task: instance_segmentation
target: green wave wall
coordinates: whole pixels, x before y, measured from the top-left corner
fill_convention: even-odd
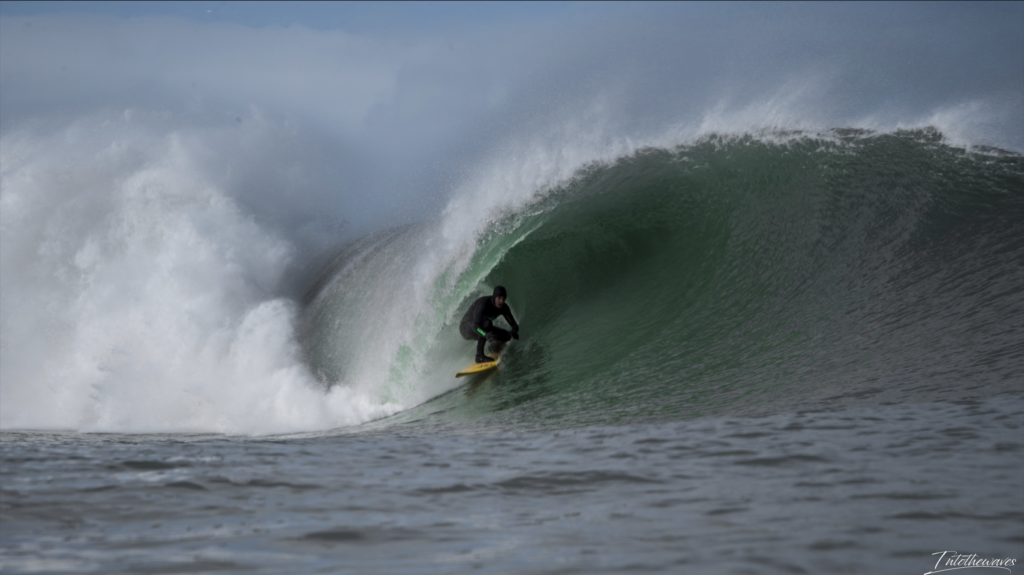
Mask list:
[[[713,137],[672,149],[648,149],[609,164],[590,166],[564,185],[498,222],[480,239],[469,271],[475,291],[446,291],[447,330],[453,331],[467,302],[497,283],[507,287],[524,336],[507,351],[502,369],[404,414],[403,419],[540,427],[634,422],[833,406],[853,401],[914,401],[994,394],[1018,388],[1024,373],[1024,274],[1024,157],[999,151],[948,147],[934,130],[881,134],[840,130],[823,136]]]
[[[945,146],[935,131],[919,131],[880,135],[850,132],[826,139],[794,137],[778,144],[751,137],[713,138],[672,150],[650,149],[609,166],[593,168],[544,201],[554,206],[524,224],[537,229],[507,252],[485,281],[509,288],[511,305],[522,317],[524,338],[510,349],[506,368],[476,401],[473,413],[512,410],[511,418],[558,425],[689,417],[715,413],[757,412],[870,398],[880,401],[956,397],[963,393],[997,393],[1021,382],[1024,344],[1021,265],[1024,260],[1024,160],[1014,154],[972,153]]]

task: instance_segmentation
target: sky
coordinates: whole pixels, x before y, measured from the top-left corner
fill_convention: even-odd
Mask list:
[[[558,151],[615,140],[681,142],[705,132],[848,127],[879,129],[934,125],[955,141],[1024,149],[1024,3],[504,3],[424,2],[395,3],[251,2],[0,2],[0,133],[54,129],[90,118],[130,117],[159,131],[221,127],[241,132],[234,154],[249,154],[251,167],[276,162],[303,176],[277,186],[296,189],[295,217],[330,208],[355,231],[408,221],[438,212],[479,166],[536,146]],[[280,202],[250,192],[250,209],[281,212]],[[253,168],[249,180],[266,181],[268,170]]]
[[[123,18],[154,17],[175,17],[199,23],[233,23],[255,28],[298,25],[317,30],[344,30],[348,32],[399,31],[413,29],[456,27],[513,19],[524,20],[549,18],[584,9],[605,11],[610,6],[584,6],[571,2],[353,2],[327,2],[305,1],[279,2],[224,2],[164,1],[142,2],[94,2],[62,1],[40,2],[0,1],[0,16],[26,16],[57,13],[100,14]]]

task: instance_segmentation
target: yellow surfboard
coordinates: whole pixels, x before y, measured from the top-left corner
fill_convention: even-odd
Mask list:
[[[462,370],[455,375],[456,378],[485,372],[497,368],[501,355],[501,351],[493,352],[489,352],[489,357],[493,357],[494,361],[482,363],[473,363]]]

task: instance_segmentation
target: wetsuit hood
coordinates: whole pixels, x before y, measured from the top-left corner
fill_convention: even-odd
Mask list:
[[[507,292],[504,287],[499,285],[494,288],[493,292],[492,297],[507,297]]]

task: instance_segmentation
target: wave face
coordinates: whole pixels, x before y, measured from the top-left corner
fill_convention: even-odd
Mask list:
[[[86,123],[47,138],[5,135],[3,150],[2,396],[0,418],[5,429],[266,434],[332,429],[381,420],[387,425],[417,420],[461,426],[558,427],[692,418],[712,414],[767,413],[849,402],[923,400],[996,393],[1019,386],[1023,370],[1024,157],[999,150],[952,146],[937,130],[734,133],[668,141],[647,147],[626,143],[524,148],[481,165],[436,218],[363,236],[318,259],[297,255],[317,248],[260,216],[252,179],[216,167],[236,160],[228,152],[209,154],[219,134],[179,129],[164,133],[127,124]],[[524,338],[509,347],[501,371],[469,382],[451,377],[472,359],[472,343],[461,340],[456,325],[470,302],[499,284],[506,286]]]
[[[380,380],[380,400],[415,404],[456,386],[450,374],[471,359],[472,343],[458,339],[457,323],[468,302],[499,284],[506,286],[524,338],[510,346],[500,371],[398,418],[552,427],[688,418],[711,414],[762,413],[860,401],[926,400],[990,394],[1017,388],[1024,372],[1024,277],[1024,157],[992,150],[970,152],[944,144],[940,133],[927,129],[880,134],[842,129],[819,135],[709,136],[689,145],[647,149],[582,168],[568,182],[540,192],[515,206],[480,215],[481,226],[458,245],[448,222],[391,230],[346,246],[309,298],[304,334],[311,366],[330,386]]]

